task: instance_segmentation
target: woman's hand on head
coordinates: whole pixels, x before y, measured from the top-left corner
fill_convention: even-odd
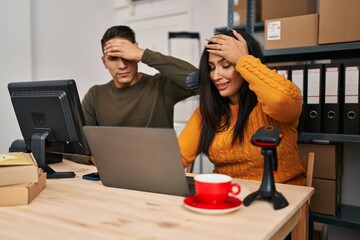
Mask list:
[[[240,58],[245,55],[249,55],[248,50],[247,44],[245,40],[239,33],[234,30],[231,30],[235,38],[232,37],[227,35],[222,34],[216,35],[207,40],[213,44],[206,44],[205,47],[206,47],[208,52],[211,53],[215,54],[224,58],[228,61],[235,65]]]

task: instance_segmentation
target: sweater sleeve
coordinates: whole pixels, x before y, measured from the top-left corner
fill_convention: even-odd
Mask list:
[[[302,97],[300,89],[295,84],[288,80],[282,75],[278,74],[275,70],[270,69],[265,65],[260,62],[260,60],[250,55],[247,55],[240,58],[236,65],[236,69],[249,84],[249,88],[257,95],[258,101],[262,106],[265,113],[277,121],[288,123],[296,123],[302,111]]]
[[[194,112],[181,133],[178,138],[179,146],[182,159],[184,167],[187,167],[190,163],[194,161],[197,156],[199,155],[199,151],[198,148],[201,131],[201,120],[200,111],[198,107]]]
[[[197,86],[194,81],[187,81],[188,76],[192,73],[197,71],[196,67],[189,63],[180,59],[175,58],[171,56],[166,56],[158,52],[155,52],[148,49],[145,49],[143,56],[141,60],[143,63],[157,70],[165,77],[170,79],[178,85],[185,89],[189,89],[196,90]]]
[[[93,102],[95,97],[94,94],[94,87],[92,87],[85,95],[81,103],[84,116],[86,125],[96,126],[97,124],[96,116],[95,111],[95,107]]]

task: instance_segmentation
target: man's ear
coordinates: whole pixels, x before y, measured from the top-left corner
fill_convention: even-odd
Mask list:
[[[108,67],[106,65],[105,59],[105,55],[102,56],[102,61],[106,69],[108,69]]]

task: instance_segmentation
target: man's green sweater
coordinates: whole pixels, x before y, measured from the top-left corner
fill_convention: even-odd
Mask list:
[[[195,72],[197,69],[187,62],[146,49],[141,60],[145,64],[158,70],[160,72],[152,76],[143,73],[140,81],[131,86],[123,88],[116,88],[113,80],[103,85],[96,85],[90,88],[83,99],[82,104],[86,125],[101,126],[122,126],[145,127],[173,128],[173,116],[174,106],[177,102],[194,95],[197,87],[197,78],[187,78],[189,74]],[[90,156],[74,156],[68,155],[63,157],[81,163],[89,163]]]
[[[174,105],[178,102],[196,94],[193,90],[189,88],[186,79],[188,75],[197,69],[187,62],[146,49],[141,60],[145,64],[158,70],[160,72],[152,76],[143,73],[140,81],[131,86],[122,88],[116,88],[113,80],[103,85],[96,85],[89,89],[82,102],[85,119],[87,125],[107,126],[125,126],[146,127],[173,128],[173,117]]]

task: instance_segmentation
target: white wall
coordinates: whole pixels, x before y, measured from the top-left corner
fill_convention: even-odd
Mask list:
[[[115,25],[114,0],[10,0],[0,0],[0,30],[1,34],[0,43],[0,110],[2,114],[0,132],[0,152],[7,152],[12,140],[22,138],[11,103],[7,87],[8,82],[33,80],[76,79],[80,97],[81,99],[89,87],[96,83],[101,83],[109,81],[111,77],[103,66],[101,60],[101,50],[100,39],[107,28]]]
[[[227,23],[227,1],[223,0],[184,0],[180,1],[176,0],[153,0],[141,1],[137,4],[130,4],[131,1],[127,0],[116,0],[116,22],[120,24],[125,22],[132,18],[145,18],[150,15],[169,13],[174,12],[180,9],[190,9],[192,12],[189,21],[191,24],[187,29],[183,29],[183,31],[194,31],[200,33],[202,46],[206,43],[206,38],[212,36],[216,27],[225,27]]]
[[[31,0],[31,26],[33,58],[33,79],[40,80],[63,79],[70,78],[76,80],[81,99],[89,87],[96,83],[103,83],[111,80],[111,78],[101,61],[102,54],[100,41],[107,28],[115,25],[114,6],[114,0]]]
[[[206,43],[205,39],[213,34],[214,28],[227,25],[227,1],[207,0],[199,0],[195,1],[189,0],[180,1],[172,0],[144,1],[140,4],[132,5],[130,0],[11,0],[0,0],[0,25],[1,29],[0,48],[0,92],[0,109],[3,114],[0,132],[0,152],[6,152],[14,139],[22,138],[10,100],[7,88],[8,82],[20,81],[66,79],[76,79],[80,97],[81,99],[85,93],[92,85],[109,81],[111,77],[101,62],[101,54],[100,40],[105,30],[116,24],[123,24],[124,19],[144,17],[162,12],[168,14],[179,9],[189,9],[190,14],[183,29],[177,29],[184,31],[199,31],[201,38],[201,47]],[[144,47],[153,47],[144,41],[139,43]],[[162,52],[168,52],[167,47]],[[188,115],[193,111],[186,111]]]
[[[1,115],[0,134],[0,152],[7,152],[12,141],[16,138],[22,137],[12,108],[12,106],[7,87],[8,82],[31,79],[32,72],[31,65],[31,52],[30,29],[30,5],[29,1],[19,0],[0,0],[0,31],[1,35],[0,40],[0,111]]]
[[[201,45],[205,45],[205,39],[213,34],[215,28],[227,26],[227,0],[149,0],[137,5],[131,5],[129,0],[0,0],[0,109],[1,115],[0,136],[0,152],[7,152],[11,142],[17,138],[22,138],[12,107],[6,84],[15,81],[20,81],[73,78],[77,81],[80,97],[81,99],[88,88],[94,84],[107,82],[111,78],[101,62],[101,53],[100,40],[105,30],[112,25],[121,24],[130,18],[150,15],[159,12],[169,12],[179,9],[190,9],[190,17],[188,27],[182,31],[199,31],[201,36]],[[343,204],[360,205],[359,192],[357,188],[359,163],[358,159],[359,151],[358,144],[347,144],[345,151],[345,161],[343,183]],[[140,43],[145,47],[151,47],[146,41]],[[335,239],[342,239],[343,234],[338,237],[334,234]],[[349,239],[355,239],[349,235]],[[357,237],[359,232],[355,232]]]
[[[129,1],[123,0],[118,0],[116,3],[116,23],[128,25],[135,30],[140,47],[148,48],[183,59],[197,66],[199,62],[200,56],[207,38],[214,34],[214,29],[218,27],[225,27],[227,23],[227,1],[209,0],[185,0],[181,1],[171,0],[149,0],[134,4]],[[176,104],[174,111],[175,130],[179,134],[182,130],[186,122],[198,105],[197,97],[192,97]],[[200,47],[198,41],[194,40],[178,39],[171,40],[171,47],[169,50],[168,33],[183,31],[200,33]],[[195,162],[194,172],[212,172],[213,166],[205,156],[200,156]],[[139,70],[150,73],[154,72],[140,65]]]
[[[165,12],[182,7],[190,7],[192,12],[189,29],[182,29],[186,31],[200,31],[203,46],[205,39],[213,34],[214,28],[225,26],[227,22],[227,1],[209,0],[188,0],[178,1],[174,0],[150,1],[128,8],[130,0],[10,0],[0,0],[0,30],[1,34],[0,43],[0,110],[2,114],[0,132],[0,152],[6,152],[14,139],[21,138],[21,134],[13,110],[7,88],[8,82],[21,81],[63,79],[70,78],[76,80],[81,99],[89,87],[95,84],[109,81],[111,77],[101,63],[101,54],[100,39],[107,28],[117,24],[122,24],[121,19],[137,15],[144,15],[159,11]],[[147,48],[146,43],[142,43]]]

